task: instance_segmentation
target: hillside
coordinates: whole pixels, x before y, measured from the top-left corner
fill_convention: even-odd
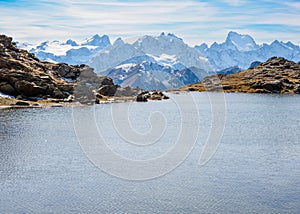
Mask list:
[[[259,65],[252,69],[243,71],[239,73],[237,73],[226,75],[218,74],[220,75],[215,75],[204,78],[201,82],[194,84],[188,85],[182,88],[183,90],[196,91],[217,91],[232,92],[255,93],[279,93],[300,94],[300,64],[278,57],[272,57],[267,61]]]
[[[62,103],[71,102],[87,104],[100,103],[110,101],[120,101],[133,100],[140,101],[168,99],[162,92],[154,92],[142,91],[141,89],[128,87],[123,88],[115,84],[112,79],[106,76],[97,76],[93,69],[86,65],[70,65],[63,63],[53,63],[39,60],[35,55],[25,50],[17,48],[11,37],[4,35],[0,35],[0,105],[15,105],[13,104],[26,105],[33,104],[33,102],[46,103]]]

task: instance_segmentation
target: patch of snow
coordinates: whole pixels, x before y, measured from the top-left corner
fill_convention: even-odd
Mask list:
[[[45,60],[45,61],[53,63],[60,63],[50,58],[47,58],[43,60]]]
[[[51,53],[57,56],[65,56],[69,50],[73,49],[74,50],[80,49],[80,48],[84,47],[90,50],[96,49],[98,47],[96,46],[87,45],[81,46],[73,46],[68,44],[62,43],[60,43],[56,41],[54,42],[48,43],[45,47],[44,52]]]
[[[1,92],[0,93],[0,97],[5,98],[14,98],[14,96],[8,95]]]
[[[209,62],[208,58],[200,56],[199,55],[199,59],[204,61]]]
[[[137,64],[131,63],[127,63],[129,64],[123,64],[115,67],[115,69],[121,69],[125,71],[125,73],[128,73],[130,69],[136,65]]]
[[[64,82],[72,83],[72,80],[68,78],[61,77],[61,80],[66,81]]]

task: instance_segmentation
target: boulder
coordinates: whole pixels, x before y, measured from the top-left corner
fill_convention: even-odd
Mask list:
[[[63,77],[68,78],[66,77],[71,71],[71,70],[69,66],[67,64],[63,63],[59,63],[56,67],[54,67],[57,71],[60,76]]]
[[[114,85],[113,81],[110,77],[104,76],[100,76],[99,78],[98,76],[100,83],[101,81],[101,85],[99,86],[108,85]]]
[[[0,35],[0,42],[3,46],[5,48],[11,48],[13,44],[12,43],[12,38],[10,37],[8,37],[4,35]]]
[[[231,90],[233,87],[230,85],[222,85],[223,90]]]
[[[169,99],[169,97],[165,95],[160,91],[156,91],[152,92],[149,92],[148,95],[148,99],[151,100],[156,100]]]
[[[141,91],[141,89],[137,88],[132,88],[128,86],[124,87],[125,88],[120,87],[118,88],[116,93],[115,96],[120,97],[124,96],[126,97],[130,97],[137,96]]]
[[[67,94],[65,94],[57,88],[55,88],[53,92],[53,97],[59,99],[64,99],[68,97]]]
[[[142,94],[137,95],[136,100],[138,102],[147,102],[148,100],[148,98],[146,94],[140,93]]]
[[[160,91],[145,91],[141,92],[141,93],[137,95],[136,100],[138,102],[147,102],[149,100],[156,100],[169,99],[169,97],[165,95]]]
[[[30,104],[26,102],[22,101],[19,101],[15,103],[15,105],[20,106],[30,106]]]
[[[81,68],[81,71],[79,77],[82,80],[93,79],[97,79],[97,77],[96,73],[94,73],[93,69],[87,66],[83,66],[85,67]]]
[[[262,82],[254,82],[250,83],[251,88],[256,89],[262,89],[263,87],[263,86]]]
[[[276,80],[275,81],[267,82],[268,83],[263,83],[262,87],[267,90],[271,92],[279,93],[282,90],[283,86],[282,81]]]
[[[300,94],[300,84],[294,91],[294,93],[299,94]]]
[[[282,82],[286,84],[294,84],[292,81],[286,78],[285,78],[281,80],[283,81]]]
[[[56,87],[60,90],[66,92],[72,93],[74,89],[73,85],[69,84],[60,84]]]
[[[98,90],[98,93],[104,96],[114,96],[116,94],[118,86],[114,85],[105,85],[101,86]]]
[[[15,89],[8,83],[7,82],[3,82],[1,83],[0,84],[0,92],[1,92],[5,94],[11,95],[15,95],[16,93]]]
[[[17,81],[14,86],[15,90],[21,94],[25,95],[26,96],[31,97],[39,95],[44,93],[44,88],[41,87],[34,84],[34,83],[23,80],[19,80],[21,81]]]

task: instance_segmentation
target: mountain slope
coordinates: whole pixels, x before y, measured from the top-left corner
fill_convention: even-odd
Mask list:
[[[171,62],[184,65],[184,67],[195,67],[200,68],[204,70],[210,71],[212,69],[207,59],[202,56],[198,51],[184,43],[183,40],[171,34],[166,35],[162,33],[159,37],[146,36],[142,37],[132,44],[120,42],[109,47],[99,53],[91,60],[90,65],[95,68],[95,71],[102,72],[108,69],[116,66],[128,59],[135,57],[143,56],[148,54],[156,57],[161,58],[165,55],[175,58],[176,62]],[[170,60],[169,61],[167,64],[169,64]]]
[[[163,32],[159,37],[146,36],[142,37],[132,44],[125,43],[120,39],[111,46],[98,53],[91,61],[90,66],[94,67],[97,72],[102,75],[107,75],[113,79],[117,83],[123,86],[127,86],[138,87],[149,90],[156,89],[164,89],[177,88],[183,85],[197,82],[205,76],[206,76],[206,71],[211,71],[212,69],[207,59],[203,57],[198,51],[185,44],[182,39],[179,38],[172,34],[165,35]]]
[[[255,93],[279,93],[300,94],[300,64],[290,61],[280,57],[272,57],[267,61],[263,63],[252,69],[244,71],[237,73],[226,75],[215,75],[204,78],[200,83],[193,84],[183,87],[184,90],[197,91],[217,91],[232,92]]]
[[[124,62],[120,65],[106,71],[105,74],[115,80],[115,83],[124,86],[138,87],[143,89],[150,90],[159,89],[161,90],[173,88],[177,88],[183,85],[188,84],[199,82],[201,80],[195,75],[194,71],[200,72],[194,68],[189,69],[178,65],[178,64],[173,67],[157,61],[153,57],[146,55],[132,58]],[[179,71],[176,67],[181,68]]]

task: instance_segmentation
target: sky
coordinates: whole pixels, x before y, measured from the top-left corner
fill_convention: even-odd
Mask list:
[[[296,44],[300,45],[300,0],[264,0],[260,1],[248,0],[178,0],[174,1],[168,0],[115,0],[111,1],[105,0],[34,0],[29,1],[23,0],[0,0],[0,34],[5,34],[13,37],[15,41],[34,43],[45,41],[73,39],[79,41],[97,34],[101,35],[106,34],[111,38],[112,42],[117,38],[133,38],[145,35],[158,35],[162,32],[173,33],[179,37],[183,38],[186,43],[192,46],[205,42],[209,45],[213,42],[224,42],[229,31],[235,31],[242,34],[249,34],[259,43],[269,43],[276,39],[282,41],[291,41]]]

